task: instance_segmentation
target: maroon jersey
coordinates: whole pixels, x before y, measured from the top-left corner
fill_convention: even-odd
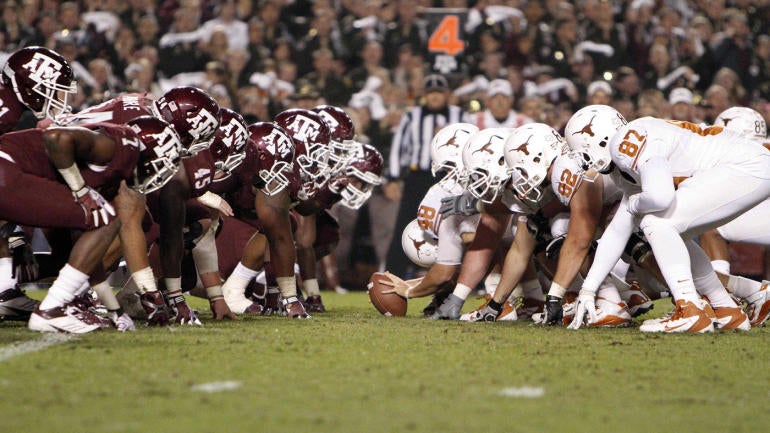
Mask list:
[[[202,150],[195,154],[182,160],[182,166],[186,172],[190,184],[191,198],[199,197],[208,191],[214,177],[216,169],[214,162],[214,158],[208,150]]]
[[[80,171],[87,185],[98,190],[106,199],[111,200],[117,193],[121,180],[126,180],[128,184],[133,184],[134,172],[140,156],[140,141],[133,129],[120,125],[115,125],[107,123],[84,125],[84,127],[111,137],[117,144],[115,151],[109,163],[105,167],[92,164],[79,164]]]
[[[4,134],[15,129],[25,109],[25,108],[18,100],[16,96],[11,89],[5,87],[0,84],[0,134]]]
[[[146,115],[154,115],[151,108],[154,99],[145,93],[135,93],[133,94],[125,94],[88,108],[78,113],[57,119],[57,122],[66,125],[76,125],[100,122],[119,124],[124,124],[135,118]]]

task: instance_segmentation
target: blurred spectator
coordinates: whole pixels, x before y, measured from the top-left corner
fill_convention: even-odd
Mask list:
[[[245,121],[249,124],[261,121],[271,121],[272,117],[269,112],[268,107],[268,100],[264,95],[261,89],[256,86],[247,86],[239,89],[237,96],[237,106],[239,113],[243,116]]]
[[[258,15],[263,25],[263,45],[272,51],[274,49],[279,40],[292,38],[285,23],[280,21],[280,9],[278,1],[274,0],[267,0],[262,5],[258,13]]]
[[[348,52],[345,42],[334,18],[333,12],[326,9],[322,10],[313,18],[309,32],[300,41],[297,45],[296,59],[300,60],[300,73],[304,75],[312,72],[312,65],[308,60],[312,58],[317,51],[321,49],[331,51],[333,59],[344,59],[348,56]]]
[[[746,90],[740,81],[738,74],[730,68],[724,67],[716,72],[713,79],[713,84],[717,84],[723,87],[728,92],[730,99],[738,105],[745,105],[748,103]]]
[[[255,72],[263,69],[266,61],[270,59],[271,54],[271,50],[264,45],[264,23],[257,17],[252,17],[248,23],[248,42],[247,49],[249,53],[249,63],[247,67],[249,71]]]
[[[635,101],[629,98],[624,98],[616,98],[613,103],[612,106],[619,112],[629,121],[637,118],[636,109]]]
[[[333,52],[328,49],[320,49],[312,53],[313,63],[313,72],[305,75],[303,79],[313,84],[320,94],[328,104],[339,106],[345,105],[349,99],[350,95],[348,84],[338,75],[334,69],[334,61]]]
[[[714,57],[716,60],[717,66],[730,68],[738,74],[742,85],[746,88],[751,89],[752,84],[749,69],[753,52],[753,48],[750,39],[749,28],[747,22],[747,18],[745,13],[736,9],[728,9],[722,18],[723,22],[723,26],[722,39],[714,46]]]
[[[496,127],[516,128],[524,124],[534,121],[528,117],[517,113],[512,109],[514,100],[514,94],[510,83],[504,79],[495,79],[490,82],[486,92],[485,105],[486,109],[472,116],[472,122],[481,129]]]
[[[227,46],[234,49],[245,49],[248,42],[248,25],[244,22],[238,19],[236,15],[236,2],[233,0],[223,0],[216,6],[215,11],[216,17],[204,23],[200,29],[203,39],[210,42],[212,35],[218,31],[223,31],[227,40]]]
[[[614,74],[614,85],[618,98],[636,99],[641,89],[639,77],[633,69],[627,66],[623,66]]]
[[[174,19],[169,32],[162,37],[159,42],[159,49],[160,61],[158,67],[159,71],[167,78],[183,72],[202,71],[210,57],[199,47],[200,34],[196,32],[198,11],[192,8],[180,8],[174,14]]]
[[[529,95],[531,96],[526,96],[521,100],[520,109],[521,114],[530,118],[537,122],[544,122],[546,115],[545,111],[547,103],[543,97],[535,95]]]
[[[711,124],[721,112],[737,104],[731,97],[730,93],[725,88],[718,84],[712,84],[706,91],[702,99],[703,106],[706,110],[703,114],[703,120],[707,123]]]
[[[412,52],[420,52],[426,45],[428,37],[426,23],[417,17],[418,9],[414,7],[414,0],[397,0],[396,4],[398,19],[394,22],[389,24],[384,36],[384,40],[383,45],[385,58],[384,59],[385,66],[391,68],[395,67],[398,63],[400,52],[405,45],[410,48]]]
[[[19,9],[17,5],[14,1],[7,1],[2,8],[2,15],[0,23],[0,32],[4,37],[6,51],[12,51],[27,46],[33,37],[33,30],[25,25],[21,20],[19,16]]]
[[[693,93],[689,89],[680,87],[672,90],[669,96],[668,101],[671,107],[671,119],[698,123],[695,117],[695,112],[693,102]]]
[[[605,81],[594,81],[587,87],[586,96],[586,105],[596,104],[607,105],[612,105],[612,100],[613,92],[609,83]]]
[[[351,90],[354,92],[360,91],[363,87],[368,77],[375,76],[379,78],[386,83],[390,83],[389,72],[382,65],[383,50],[379,42],[373,40],[365,43],[360,53],[360,57],[362,60],[362,65],[350,71],[346,76],[350,81]]]

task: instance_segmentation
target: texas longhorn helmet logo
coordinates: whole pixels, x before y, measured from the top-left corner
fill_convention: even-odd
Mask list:
[[[415,239],[414,239],[410,236],[409,238],[412,242],[415,249],[417,253],[418,259],[420,256],[420,250],[423,244],[424,245],[427,241],[425,240],[419,241]]]
[[[457,134],[461,131],[457,130],[454,134],[447,142],[440,145],[439,148],[447,146],[459,147],[459,146],[456,142],[457,138]]]
[[[524,143],[515,148],[514,151],[520,151],[524,153],[524,155],[528,156],[530,155],[529,151],[527,147],[530,141],[534,134],[531,134]]]
[[[586,134],[590,136],[590,137],[594,137],[595,135],[592,129],[592,125],[594,120],[596,116],[596,113],[591,119],[588,124],[587,124],[581,129],[573,133],[572,135],[582,134]]]
[[[494,138],[503,139],[503,137],[496,135],[492,135],[489,139],[487,143],[485,144],[480,148],[472,152],[472,154],[478,153],[483,151],[489,153],[490,155],[494,155],[494,151],[489,147],[492,145],[492,141]]]

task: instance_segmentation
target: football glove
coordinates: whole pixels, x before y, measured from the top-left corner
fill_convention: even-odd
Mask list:
[[[441,206],[439,210],[439,213],[446,216],[451,215],[461,215],[468,216],[477,214],[480,212],[477,206],[479,200],[476,198],[468,194],[463,194],[461,195],[446,197],[441,200]]]
[[[83,186],[79,191],[73,191],[73,195],[76,201],[83,210],[87,227],[92,228],[99,228],[107,225],[116,217],[116,212],[112,205],[99,193],[95,190],[87,186]]]
[[[566,328],[575,330],[580,328],[584,322],[587,314],[589,323],[597,321],[595,302],[595,292],[583,289],[580,292],[578,297],[575,315],[573,321]]]

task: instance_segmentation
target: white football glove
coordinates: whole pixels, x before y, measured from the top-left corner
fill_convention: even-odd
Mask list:
[[[593,322],[597,320],[595,304],[595,292],[583,289],[582,289],[579,294],[577,301],[576,312],[573,320],[566,328],[575,330],[580,328],[584,321],[587,313],[589,322]]]

